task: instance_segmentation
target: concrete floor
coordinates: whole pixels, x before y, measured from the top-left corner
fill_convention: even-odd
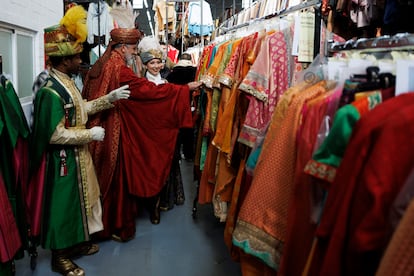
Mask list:
[[[241,275],[240,265],[232,260],[223,240],[224,224],[219,222],[214,216],[211,205],[198,205],[195,219],[193,216],[193,201],[196,191],[196,183],[192,181],[193,163],[182,160],[181,166],[185,189],[186,200],[184,205],[176,206],[171,210],[161,213],[161,223],[157,225],[152,225],[149,220],[147,212],[143,212],[137,219],[137,230],[135,239],[125,243],[121,243],[113,241],[100,242],[100,251],[94,255],[80,258],[74,261],[85,270],[87,276],[134,276],[138,275],[153,276],[171,275],[190,276],[234,276]],[[30,258],[26,257],[16,262],[16,276],[54,276],[59,274],[52,272],[50,266],[50,252],[39,248],[36,267],[32,272],[30,268]]]

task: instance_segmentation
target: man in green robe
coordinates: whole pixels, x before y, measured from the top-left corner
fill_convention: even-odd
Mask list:
[[[29,200],[34,213],[32,222],[34,233],[39,233],[42,247],[52,250],[52,270],[64,275],[85,275],[84,271],[71,260],[74,256],[89,255],[95,253],[100,249],[97,245],[90,242],[90,235],[103,229],[99,187],[91,156],[88,149],[88,143],[92,141],[102,141],[106,131],[99,125],[87,130],[85,126],[89,115],[113,107],[112,103],[120,99],[127,99],[130,92],[126,86],[112,91],[108,94],[95,100],[88,102],[84,101],[71,75],[78,73],[81,62],[82,43],[86,38],[86,11],[80,6],[76,6],[69,9],[59,25],[53,26],[45,29],[45,51],[52,65],[46,84],[37,92],[34,105],[33,145],[31,155],[33,177],[31,182],[32,196]],[[72,22],[70,18],[81,18],[80,22]]]

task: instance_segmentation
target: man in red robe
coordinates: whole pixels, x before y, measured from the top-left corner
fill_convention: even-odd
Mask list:
[[[188,100],[190,91],[198,88],[202,83],[194,82],[185,85],[163,84],[158,86],[144,78],[137,77],[128,65],[132,63],[137,51],[137,43],[141,34],[135,29],[125,29],[119,28],[111,31],[111,41],[105,53],[92,67],[86,78],[83,93],[88,100],[97,98],[117,87],[128,84],[131,91],[130,100],[119,103],[112,110],[97,115],[90,119],[91,126],[98,125],[107,129],[108,133],[103,142],[91,144],[91,151],[97,172],[102,194],[104,231],[100,233],[102,238],[113,238],[123,241],[133,238],[135,234],[136,197],[150,199],[151,204],[150,217],[152,223],[157,224],[160,220],[158,205],[159,201],[159,194],[169,173],[179,128],[192,126],[191,110]]]

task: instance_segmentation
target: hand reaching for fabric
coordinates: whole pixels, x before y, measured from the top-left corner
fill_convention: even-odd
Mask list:
[[[195,82],[191,82],[187,84],[189,87],[191,92],[192,91],[197,89],[202,85],[204,84],[200,81],[193,81]]]
[[[108,93],[108,100],[112,103],[118,100],[123,99],[128,99],[130,95],[129,85],[125,85],[121,87],[111,91],[112,92]]]
[[[91,135],[93,140],[98,141],[103,141],[103,140],[105,136],[105,129],[99,126],[95,126],[90,129]]]

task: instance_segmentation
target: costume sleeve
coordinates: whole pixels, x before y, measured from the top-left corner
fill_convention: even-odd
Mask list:
[[[91,101],[88,101],[84,102],[85,107],[88,114],[88,115],[92,115],[101,111],[104,110],[114,107],[114,105],[108,101],[108,95],[105,95],[103,96]]]
[[[50,143],[53,144],[79,145],[86,144],[92,141],[92,138],[91,133],[89,129],[81,129],[74,127],[65,128],[64,121],[64,117],[58,124],[50,139]]]

